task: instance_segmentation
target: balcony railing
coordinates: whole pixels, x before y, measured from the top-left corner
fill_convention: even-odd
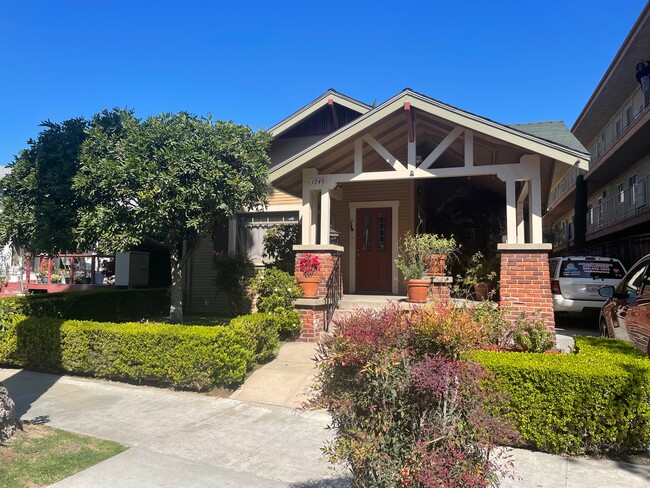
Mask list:
[[[647,210],[649,201],[650,191],[650,177],[646,177],[621,193],[618,193],[600,204],[590,209],[587,216],[587,235],[617,224]]]
[[[562,179],[558,185],[551,191],[549,199],[549,206],[556,202],[567,190],[575,185],[576,179],[578,175],[586,173],[586,170],[580,168],[576,163],[566,175]]]
[[[623,106],[612,118],[589,149],[591,157],[589,165],[591,169],[604,153],[606,153],[608,148],[618,140],[621,136],[625,134],[629,126],[645,111],[649,104],[650,98],[650,93],[644,93],[642,86],[639,86]],[[586,171],[574,166],[563,178],[557,186],[550,193],[548,206],[551,206],[563,196],[566,191],[575,185],[576,177],[580,174],[584,174]]]

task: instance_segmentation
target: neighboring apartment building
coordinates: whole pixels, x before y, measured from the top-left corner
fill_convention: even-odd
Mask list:
[[[572,132],[589,151],[591,158],[587,172],[575,166],[551,192],[547,212],[543,218],[548,240],[553,237],[555,254],[567,254],[586,253],[619,257],[628,267],[650,250],[650,76],[650,2],[645,7],[573,126]],[[574,244],[575,232],[574,216],[576,188],[576,177],[582,173],[588,189],[588,204],[585,249],[576,249]]]

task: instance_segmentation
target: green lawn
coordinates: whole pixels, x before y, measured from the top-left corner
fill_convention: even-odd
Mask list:
[[[76,434],[44,426],[24,423],[22,431],[19,430],[16,436],[5,444],[0,444],[0,488],[35,488],[49,485],[72,475],[124,451],[126,447],[117,443]]]

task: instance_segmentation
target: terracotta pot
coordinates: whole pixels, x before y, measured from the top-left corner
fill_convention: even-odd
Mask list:
[[[479,300],[484,301],[488,299],[489,295],[490,288],[488,283],[481,282],[474,285],[474,293],[477,300]]]
[[[447,258],[447,254],[427,254],[422,257],[427,269],[426,272],[427,276],[445,276],[445,266]]]
[[[297,279],[297,280],[303,291],[303,298],[318,298],[318,286],[320,281],[320,277],[302,277]]]
[[[426,279],[411,279],[406,281],[407,293],[407,301],[414,303],[423,303],[427,301],[428,291],[432,280]]]

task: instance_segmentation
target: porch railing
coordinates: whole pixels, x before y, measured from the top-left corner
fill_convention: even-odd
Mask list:
[[[342,297],[342,287],[341,264],[340,254],[334,257],[333,269],[327,281],[327,287],[325,299],[326,307],[326,318],[324,326],[325,331],[329,331],[329,324],[333,317],[337,307],[338,303]]]

